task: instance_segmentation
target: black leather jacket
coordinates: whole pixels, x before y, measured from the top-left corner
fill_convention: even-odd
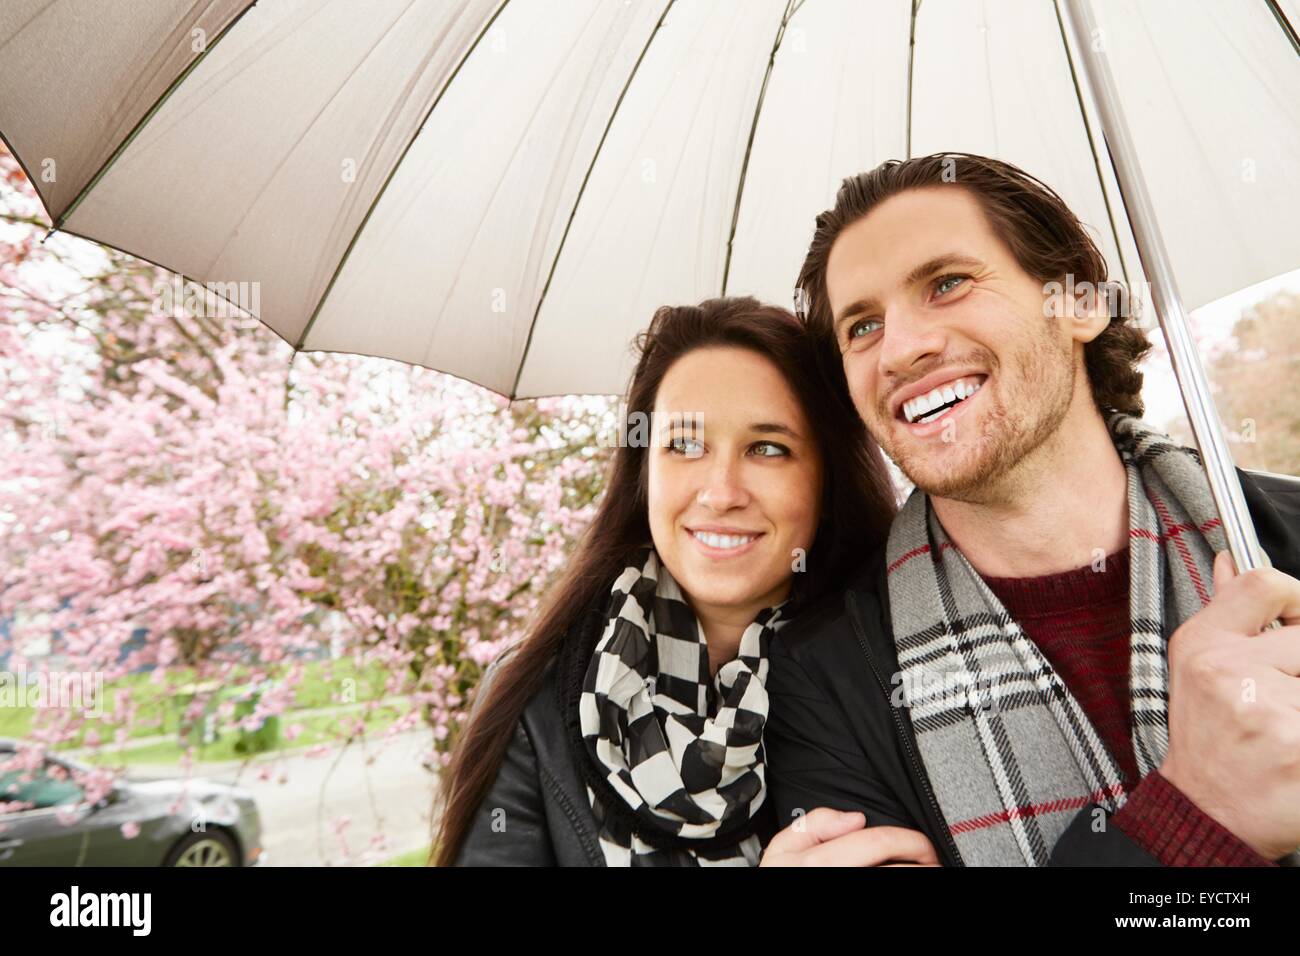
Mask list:
[[[780,819],[787,822],[800,812],[822,806],[866,813],[868,826],[891,825],[920,830],[931,840],[943,865],[960,865],[959,854],[943,820],[905,708],[891,706],[891,678],[899,669],[891,627],[882,548],[845,592],[812,608],[784,630],[773,646],[767,683],[771,709],[764,737],[770,794]],[[1300,478],[1237,470],[1263,550],[1279,570],[1300,578]],[[1050,865],[1159,865],[1117,827],[1094,828],[1096,805],[1081,809],[1053,849]]]
[[[471,823],[454,864],[460,866],[606,866],[598,841],[598,830],[586,788],[586,778],[576,761],[591,759],[576,746],[562,713],[559,683],[568,663],[561,658],[548,662],[540,688],[525,707],[497,775]],[[589,608],[565,639],[577,648],[594,647],[592,627],[600,618]],[[765,847],[775,832],[775,815],[769,798],[756,816],[753,827]],[[509,650],[489,665],[479,685],[476,701],[485,699],[485,691]],[[674,846],[700,845],[682,839]]]
[[[596,825],[584,787],[569,752],[567,736],[556,699],[557,666],[553,659],[547,667],[541,688],[524,709],[495,780],[469,828],[454,865],[461,866],[605,866],[598,842]],[[478,699],[482,699],[485,690],[505,655],[490,664],[479,684]]]

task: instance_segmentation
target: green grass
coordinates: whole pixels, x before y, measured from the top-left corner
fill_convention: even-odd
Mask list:
[[[379,664],[358,668],[349,657],[335,661],[314,660],[303,664],[303,676],[295,689],[293,706],[280,716],[281,732],[291,724],[302,723],[305,731],[292,742],[281,741],[281,749],[339,740],[338,714],[296,717],[294,711],[365,703],[383,697],[387,671]],[[179,668],[169,673],[165,684],[154,684],[149,674],[131,674],[106,684],[103,691],[103,707],[108,708],[118,692],[127,691],[136,707],[136,716],[127,730],[128,739],[172,735],[174,740],[121,751],[118,747],[110,745],[104,747],[110,763],[170,762],[179,760],[183,750],[179,741],[181,706],[175,694],[194,680],[194,669]],[[30,706],[0,707],[0,736],[22,738],[31,735],[39,709]],[[240,759],[233,749],[237,733],[228,726],[219,729],[221,739],[196,751],[197,758],[207,760]],[[70,749],[85,746],[85,733],[94,728],[103,740],[110,740],[116,730],[92,718],[84,721],[72,738],[57,745],[56,749]],[[217,695],[220,701],[232,696],[243,687],[252,668],[236,667]],[[375,732],[390,724],[397,714],[386,706],[367,718],[368,732]],[[286,673],[291,665],[285,664],[278,673]]]
[[[136,719],[128,730],[130,736],[150,736],[177,730],[176,721],[167,705],[174,689],[192,681],[193,673],[191,669],[177,670],[170,676],[168,685],[158,686],[151,683],[149,674],[132,674],[104,684],[101,703],[104,709],[108,709],[119,692],[126,691],[136,706]],[[0,708],[0,736],[24,737],[31,732],[39,708],[26,706]],[[80,745],[81,737],[80,733],[76,739],[60,746],[70,747]],[[86,721],[82,731],[97,726],[93,718]]]
[[[391,858],[377,865],[389,867],[422,867],[426,866],[430,851],[429,847],[424,847]]]
[[[342,725],[343,720],[353,721],[360,708],[348,713],[313,715],[295,719],[291,711],[281,716],[281,736],[278,747],[265,752],[270,753],[324,743],[338,743],[344,739]],[[111,766],[147,763],[178,763],[185,751],[176,738],[166,741],[122,750],[115,747],[107,747],[97,753],[82,758],[93,764]],[[211,745],[194,747],[195,760],[210,761],[242,760],[247,756],[236,751],[237,732],[228,729]],[[366,716],[366,732],[369,737],[380,733],[399,717],[398,709],[390,706],[382,706]],[[302,723],[303,731],[292,741],[285,740],[282,733],[289,723]]]
[[[33,713],[30,707],[21,706],[7,707],[0,707],[0,737],[11,737],[18,738],[25,737],[30,733]]]
[[[386,669],[378,664],[359,669],[347,658],[335,662],[315,661],[305,666],[303,676],[295,691],[295,709],[303,709],[328,706],[339,703],[360,703],[383,697],[385,681],[389,675]],[[349,691],[353,693],[352,699],[345,701],[339,700],[340,696]],[[352,680],[353,684],[345,684],[344,680]]]

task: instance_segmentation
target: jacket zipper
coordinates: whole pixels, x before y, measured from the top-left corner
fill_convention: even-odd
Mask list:
[[[899,710],[890,701],[889,706],[900,739],[907,754],[916,780],[925,796],[932,812],[931,825],[941,834],[952,863],[960,864],[960,854],[948,828],[944,822],[944,817],[913,747]],[[864,630],[853,602],[852,592],[846,592],[845,599],[850,618],[859,644],[867,660],[870,669],[887,701],[891,698],[888,687],[878,669],[874,658],[870,651]]]

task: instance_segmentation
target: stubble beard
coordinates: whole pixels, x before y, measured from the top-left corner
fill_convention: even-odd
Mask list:
[[[1074,372],[1069,344],[1063,352],[1044,328],[1044,333],[1000,367],[994,355],[983,350],[976,355],[976,364],[983,364],[997,389],[985,393],[978,436],[965,435],[957,422],[953,440],[945,443],[941,433],[921,442],[907,438],[900,440],[886,408],[876,408],[873,432],[879,436],[879,445],[916,487],[931,496],[976,504],[998,501],[1018,470],[1056,434],[1069,411],[1074,391]],[[1023,411],[1013,415],[1007,407],[1008,399]],[[890,422],[884,429],[879,423]]]

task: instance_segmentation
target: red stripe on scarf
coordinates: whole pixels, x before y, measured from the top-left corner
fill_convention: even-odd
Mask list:
[[[1077,810],[1106,798],[1107,788],[1095,792],[1090,795],[1059,799],[1039,804],[1005,810],[959,822],[950,827],[950,831],[954,836],[1009,822],[1013,818],[1028,818],[1068,810]],[[1117,796],[1125,791],[1120,785],[1111,791],[1111,796]]]
[[[931,550],[930,545],[926,544],[913,549],[905,553],[888,566],[887,570],[887,574],[891,574],[899,567],[911,559],[919,555],[929,553]],[[940,544],[939,555],[945,550],[953,546],[951,541],[946,541]]]
[[[926,544],[913,549],[907,552],[887,567],[887,574],[891,574],[899,567],[915,556],[930,552],[930,546]]]
[[[1166,533],[1173,542],[1203,606],[1210,602],[1210,596],[1181,535],[1183,531],[1192,530],[1192,526],[1178,525],[1174,523],[1165,503],[1158,495],[1149,493],[1149,498],[1157,511],[1163,525],[1169,529]],[[1218,519],[1206,523],[1207,527]]]
[[[1177,536],[1184,532],[1192,530],[1198,530],[1205,533],[1221,525],[1220,519],[1214,518],[1204,523],[1198,528],[1191,524],[1186,523],[1173,525],[1167,534],[1157,534],[1144,529],[1131,529],[1129,533],[1130,537],[1136,537],[1145,538],[1159,543]]]

